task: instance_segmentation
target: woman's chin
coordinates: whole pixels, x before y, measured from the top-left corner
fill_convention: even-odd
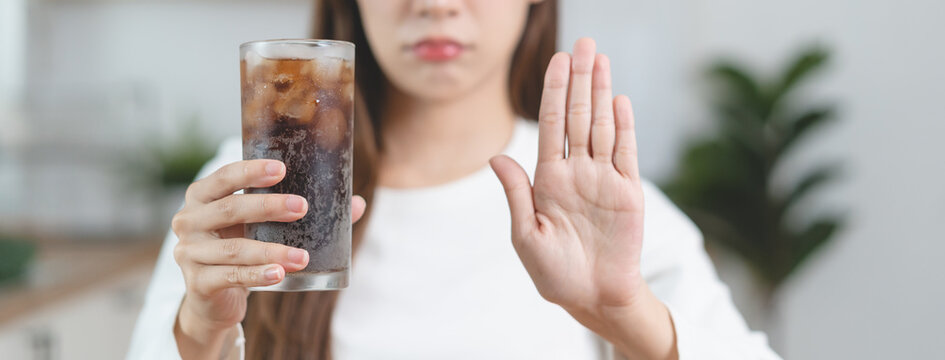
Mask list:
[[[471,91],[473,86],[469,83],[457,81],[425,81],[421,82],[415,82],[408,85],[399,87],[404,94],[420,101],[429,102],[438,102],[449,101],[463,97]]]

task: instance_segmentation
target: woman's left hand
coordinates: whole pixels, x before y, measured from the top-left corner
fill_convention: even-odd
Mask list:
[[[671,321],[665,308],[649,291],[639,271],[644,219],[644,200],[638,168],[633,116],[630,101],[626,96],[612,97],[609,59],[596,53],[594,40],[585,38],[576,41],[573,58],[566,53],[557,53],[550,61],[545,77],[539,117],[539,154],[533,187],[526,173],[514,160],[504,156],[494,157],[490,163],[505,188],[511,212],[513,245],[542,297],[562,307],[583,324],[627,351],[636,353],[631,345],[621,347],[624,327],[646,327],[654,312],[667,323],[673,340]]]

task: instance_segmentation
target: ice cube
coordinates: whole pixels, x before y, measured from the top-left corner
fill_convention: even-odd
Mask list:
[[[354,98],[355,89],[355,85],[352,81],[343,85],[341,96],[342,103],[352,102]]]
[[[320,58],[328,57],[332,58],[345,59],[349,60],[354,59],[355,51],[354,47],[350,46],[320,46],[316,48]]]
[[[284,92],[290,89],[293,85],[295,81],[293,76],[284,73],[280,73],[275,76],[272,82],[275,90],[280,92]]]
[[[245,81],[253,86],[257,86],[266,83],[276,75],[276,61],[263,58],[251,61],[246,61],[246,77]]]
[[[262,63],[265,59],[261,55],[254,51],[250,50],[245,54],[244,61],[246,62],[247,68],[253,68],[257,66]]]
[[[342,59],[333,57],[318,58],[315,65],[316,71],[316,81],[320,84],[326,84],[323,86],[331,86],[341,80],[344,63]]]
[[[312,121],[318,106],[315,95],[317,91],[301,82],[297,82],[287,91],[281,93],[273,103],[273,110],[281,120],[298,124],[306,124]]]
[[[270,105],[275,96],[274,91],[262,89],[256,89],[262,91],[255,91],[245,95],[251,95],[243,98],[242,116],[244,128],[252,130],[257,128],[270,118]]]
[[[262,46],[258,48],[261,56],[270,59],[313,59],[319,55],[318,48],[304,46],[300,46],[292,44],[274,44],[269,46]]]
[[[341,81],[346,84],[354,82],[354,69],[353,65],[351,61],[344,61],[344,65],[342,71],[341,77]]]
[[[348,122],[344,112],[336,108],[328,108],[319,112],[318,122],[316,126],[316,142],[318,146],[325,150],[333,150],[339,147],[344,141],[348,126]]]

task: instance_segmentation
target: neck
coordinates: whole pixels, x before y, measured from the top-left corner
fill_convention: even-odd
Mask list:
[[[379,185],[387,187],[402,188],[432,186],[461,178],[487,166],[489,158],[501,152],[509,142],[513,132],[516,117],[512,108],[506,84],[506,73],[501,76],[494,76],[468,93],[449,100],[436,101],[415,98],[393,88],[389,93],[388,107],[382,128],[384,148],[381,158]]]

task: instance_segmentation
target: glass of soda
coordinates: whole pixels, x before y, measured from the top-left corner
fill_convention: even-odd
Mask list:
[[[278,193],[299,195],[307,199],[308,211],[304,217],[294,222],[270,222],[245,224],[245,234],[247,238],[287,245],[307,250],[311,260],[303,270],[286,274],[284,280],[275,285],[250,288],[255,291],[297,291],[341,289],[348,286],[351,257],[352,143],[355,45],[341,40],[299,40],[272,40],[248,42],[240,46],[240,64],[242,103],[242,137],[243,159],[275,159],[286,163],[286,176],[279,184],[266,188],[252,188],[243,190],[248,194]]]

